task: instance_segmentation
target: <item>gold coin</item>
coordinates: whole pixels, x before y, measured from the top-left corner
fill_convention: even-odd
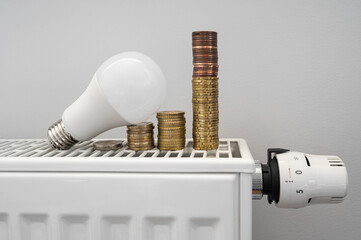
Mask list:
[[[184,145],[185,143],[185,139],[181,140],[183,141],[179,140],[181,141],[158,141],[158,145],[165,145],[163,146],[167,145],[167,146],[171,145],[175,145],[179,146],[180,145]]]
[[[197,79],[193,79],[191,80],[192,84],[193,85],[197,86],[204,85],[217,85],[218,87],[218,78],[216,79],[201,79],[203,80]]]
[[[150,150],[155,148],[155,146],[150,146],[148,147],[139,147],[141,148],[135,147],[130,148],[132,147],[130,147],[128,148],[134,151],[145,151]]]
[[[183,125],[187,122],[183,121],[158,121],[158,126],[168,126],[179,125]]]
[[[181,127],[177,128],[174,127],[170,128],[160,128],[159,127],[158,132],[165,133],[184,133],[186,131],[185,127]]]
[[[193,115],[202,114],[206,115],[209,114],[219,114],[219,110],[217,109],[194,109],[193,111]]]
[[[166,122],[158,121],[158,127],[159,125],[163,126],[167,126],[170,125],[168,126],[177,125],[183,125],[187,122],[183,121],[172,121]]]
[[[203,117],[210,117],[214,116],[218,117],[219,114],[218,111],[203,111],[201,112],[193,112],[194,114],[195,115],[202,118]]]
[[[196,141],[200,140],[201,141],[206,141],[208,142],[218,140],[218,136],[210,137],[203,137],[193,136],[193,139]]]
[[[216,77],[194,77],[191,79],[196,80],[217,80],[220,78]]]
[[[194,139],[193,146],[193,147],[197,146],[201,147],[202,146],[215,146],[213,147],[217,146],[218,148],[219,142],[198,142],[195,140]]]
[[[185,148],[185,145],[169,146],[165,146],[159,145],[157,146],[159,150],[163,150],[172,151],[181,150]]]
[[[180,147],[173,147],[175,148],[171,147],[164,147],[158,146],[158,149],[162,151],[176,151],[184,149],[184,146]]]
[[[168,122],[177,121],[185,121],[185,117],[184,116],[180,117],[158,117],[157,115],[157,120],[162,122],[166,122],[170,121]]]
[[[130,138],[127,138],[128,142],[128,143],[132,144],[133,143],[146,143],[153,142],[154,140],[154,138],[142,138],[144,139],[140,138],[136,139],[132,138],[134,139]]]
[[[158,119],[158,125],[161,124],[171,124],[180,123],[184,123],[186,122],[185,119]]]
[[[185,141],[181,142],[172,142],[166,143],[162,142],[158,142],[158,145],[156,146],[160,146],[167,147],[165,146],[170,147],[177,147],[179,146],[184,147],[185,145]]]
[[[216,146],[194,146],[192,147],[196,150],[203,150],[205,151],[210,150],[214,150],[218,149],[218,145]]]
[[[216,131],[204,131],[196,130],[192,132],[193,136],[218,136],[218,133],[220,132]]]
[[[209,82],[192,82],[192,90],[219,90],[218,83],[216,82],[217,83]]]
[[[198,85],[207,84],[214,85],[218,85],[218,78],[212,79],[197,79],[193,78],[191,81],[193,85]]]
[[[193,118],[204,118],[202,119],[208,118],[206,119],[210,118],[214,119],[215,118],[219,118],[219,113],[217,112],[194,112],[193,116],[195,117]]]
[[[199,118],[194,118],[193,120],[193,124],[204,124],[213,123],[213,124],[219,121],[212,119],[207,119],[201,118],[197,117]]]
[[[171,129],[175,128],[173,129],[180,128],[185,128],[185,123],[177,123],[179,124],[173,123],[175,124],[158,124],[158,128],[167,128]]]
[[[192,136],[218,136],[218,133],[220,133],[216,130],[212,131],[203,131],[196,129],[198,130],[194,130],[192,134],[194,135]]]
[[[192,95],[192,99],[195,100],[203,100],[207,99],[218,100],[218,94],[206,94],[208,93],[200,94],[195,94],[193,93]]]
[[[171,136],[167,137],[163,136],[159,135],[161,136],[158,136],[158,140],[161,141],[174,141],[172,140],[177,141],[186,139],[184,135],[182,136],[183,135],[175,136]]]
[[[158,141],[161,142],[170,142],[183,141],[186,139],[183,135],[183,137],[181,136],[175,137],[176,136],[168,137],[162,136],[158,136]]]
[[[213,134],[207,133],[201,133],[197,132],[199,133],[193,133],[193,138],[206,139],[211,139],[218,138],[218,134],[216,133],[211,133]]]
[[[201,125],[199,124],[196,125],[195,123],[193,126],[193,131],[198,130],[198,131],[203,130],[209,129],[210,130],[214,129],[215,131],[218,127],[218,124],[205,124]]]
[[[182,141],[186,139],[185,136],[181,137],[176,137],[166,138],[159,136],[158,139],[158,141],[168,142],[171,141]]]
[[[195,99],[200,99],[207,98],[218,99],[219,95],[218,93],[192,93],[192,98]]]
[[[154,148],[155,144],[154,146],[154,143],[149,143],[151,144],[128,144],[128,147],[131,148]]]
[[[202,135],[200,134],[206,135],[217,134],[218,132],[218,130],[204,130],[204,131],[197,129],[193,129],[193,135],[197,134]]]
[[[183,133],[168,134],[164,134],[162,133],[158,134],[158,138],[161,139],[168,139],[179,138],[183,138],[181,137],[185,138],[184,135],[185,137],[185,132]]]
[[[143,145],[150,145],[154,144],[154,140],[153,139],[148,141],[143,140],[145,141],[133,141],[129,142],[128,140],[128,145],[135,145],[133,146],[138,145],[136,146]]]
[[[207,120],[212,121],[214,122],[219,121],[219,117],[218,114],[216,115],[210,115],[204,116],[206,115],[201,116],[199,115],[195,115],[194,117],[196,121],[203,120]]]
[[[141,136],[146,135],[153,135],[153,130],[151,131],[137,131],[133,132],[128,130],[127,133],[129,135],[143,135]]]
[[[214,95],[208,94],[192,94],[192,99],[195,100],[205,100],[209,99],[214,100],[218,100],[218,94],[212,94]]]
[[[193,139],[194,144],[197,145],[215,145],[219,143],[219,139],[208,140],[198,139]]]
[[[143,138],[133,139],[135,138],[131,139],[133,138],[128,139],[128,143],[131,144],[135,143],[133,144],[145,143],[149,143],[154,141],[154,140],[153,136],[152,138],[145,138],[141,139]]]
[[[186,134],[186,133],[185,129],[184,131],[158,131],[158,136],[181,136]]]
[[[157,117],[171,117],[178,116],[182,116],[186,113],[183,111],[160,111],[162,112],[157,112]]]
[[[218,131],[218,126],[200,126],[194,125],[194,126],[193,130],[202,132],[203,131]]]
[[[167,135],[172,134],[185,134],[186,132],[186,130],[185,129],[181,129],[181,128],[176,130],[172,129],[160,129],[158,130],[158,134],[163,134]]]
[[[154,127],[153,123],[149,122],[141,122],[143,123],[129,125],[126,127],[130,130],[134,130],[133,129],[135,130],[142,129],[153,129]]]
[[[218,113],[219,112],[219,108],[217,107],[207,107],[201,108],[203,107],[198,107],[194,106],[193,109],[193,111],[194,113],[198,111],[203,112],[207,112],[211,113],[214,112]]]
[[[193,126],[193,130],[200,130],[198,131],[205,130],[218,130],[218,124],[204,124],[202,125],[198,124],[194,124]]]
[[[197,83],[193,82],[192,85],[192,90],[219,90],[218,83],[206,82],[201,82]]]
[[[154,131],[153,130],[151,131],[129,131],[128,129],[127,134],[127,135],[138,136],[149,136],[153,135]]]
[[[158,130],[162,130],[169,131],[180,129],[185,129],[185,125],[179,126],[159,126],[158,124]]]
[[[219,122],[219,120],[217,119],[206,119],[208,120],[200,119],[195,119],[195,121],[193,121],[193,126],[200,127],[217,127]]]
[[[193,104],[193,109],[198,109],[202,110],[209,109],[218,109],[219,105],[218,107],[218,104]]]
[[[218,102],[218,99],[201,99],[203,100],[197,99],[192,99],[192,103],[214,103]]]
[[[169,144],[177,144],[184,143],[186,139],[185,138],[175,139],[164,139],[158,138],[158,143]]]
[[[194,88],[193,91],[193,93],[201,94],[203,93],[207,93],[218,94],[218,92],[219,92],[217,88]]]
[[[205,99],[214,99],[218,100],[218,93],[193,93],[192,96],[193,99],[198,99],[196,100],[202,99],[200,100]]]
[[[147,140],[152,140],[154,138],[152,134],[152,136],[146,136],[142,137],[144,136],[138,136],[136,137],[130,136],[128,134],[127,138],[132,141],[136,141]]]

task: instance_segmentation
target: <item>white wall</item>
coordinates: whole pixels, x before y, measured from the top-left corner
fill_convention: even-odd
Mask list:
[[[247,139],[255,158],[265,160],[267,147],[283,147],[315,154],[336,154],[343,158],[348,167],[350,185],[348,198],[343,204],[330,206],[315,206],[300,210],[283,210],[267,204],[265,200],[254,203],[254,240],[275,239],[279,240],[324,239],[360,239],[361,195],[360,186],[361,158],[361,1],[319,1],[315,0],[295,1],[282,0],[266,1],[52,1],[19,1],[1,0],[0,5],[0,138],[44,138],[49,125],[60,118],[63,110],[79,96],[86,87],[97,68],[104,60],[116,53],[129,50],[144,52],[156,60],[163,69],[168,81],[168,97],[163,109],[181,109],[186,111],[188,136],[191,137],[191,79],[192,71],[191,32],[195,30],[214,30],[219,32],[220,96],[220,136],[225,137],[241,137]],[[125,137],[125,129],[118,129],[102,135],[106,137]]]

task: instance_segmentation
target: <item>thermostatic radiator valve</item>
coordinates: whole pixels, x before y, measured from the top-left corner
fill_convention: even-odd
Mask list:
[[[255,161],[256,170],[253,176],[253,199],[261,199],[264,195],[268,195],[268,201],[270,204],[274,201],[277,207],[284,208],[299,208],[307,206],[311,204],[338,203],[342,202],[347,194],[348,178],[346,168],[342,160],[338,156],[312,155],[279,148],[268,149],[268,159],[267,164],[263,164],[259,161]]]

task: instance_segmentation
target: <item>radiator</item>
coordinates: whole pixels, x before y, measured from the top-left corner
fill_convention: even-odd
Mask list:
[[[92,141],[81,143],[69,150],[61,151],[52,149],[45,140],[0,140],[0,240],[177,240],[251,240],[252,222],[252,175],[255,170],[255,164],[246,142],[242,139],[221,139],[219,149],[212,151],[197,151],[192,149],[192,141],[188,140],[184,150],[171,152],[155,150],[133,152],[128,149],[124,139],[124,147],[116,151],[93,151]]]

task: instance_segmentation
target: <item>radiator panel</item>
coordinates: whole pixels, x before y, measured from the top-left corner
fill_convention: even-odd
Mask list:
[[[254,162],[246,142],[242,139],[221,139],[218,150],[206,151],[197,151],[192,148],[192,140],[188,139],[185,149],[178,151],[160,151],[156,149],[135,152],[130,150],[125,139],[122,148],[115,151],[98,151],[93,149],[93,141],[83,142],[66,151],[53,150],[45,139],[9,139],[0,141],[0,240],[41,240],[45,239],[56,240],[174,240],[251,240],[252,228],[252,174],[254,170]]]
[[[145,240],[172,240],[179,239],[202,240],[238,239],[239,174],[207,174],[187,173],[181,174],[145,173],[0,173],[0,196],[7,196],[0,198],[0,240],[43,240],[47,239],[66,240],[126,240],[130,239]]]

